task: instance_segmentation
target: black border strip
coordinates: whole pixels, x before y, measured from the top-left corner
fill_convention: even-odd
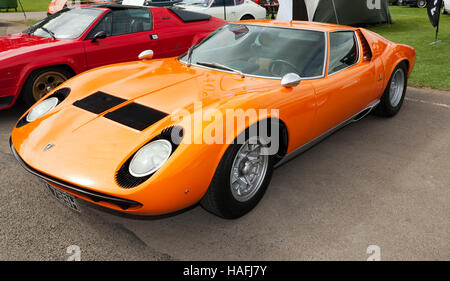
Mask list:
[[[44,175],[30,167],[29,165],[24,162],[15,149],[10,138],[9,141],[11,150],[13,155],[22,167],[30,173],[46,181],[48,181],[61,186],[75,192],[88,197],[95,202],[99,202],[101,201],[111,203],[119,207],[124,210],[126,210],[132,207],[141,206],[143,205],[138,202],[133,201],[115,197],[92,191],[87,190],[83,188],[61,181],[55,179],[51,177]]]

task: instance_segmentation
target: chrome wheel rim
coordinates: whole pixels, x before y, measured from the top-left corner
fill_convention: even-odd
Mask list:
[[[265,178],[267,172],[269,161],[269,155],[263,155],[262,151],[263,146],[258,138],[251,138],[243,145],[242,145],[233,162],[230,179],[231,190],[234,198],[240,202],[245,202],[253,198],[260,188]]]
[[[37,77],[34,82],[33,85],[32,89],[33,93],[33,97],[36,101],[40,99],[52,90],[60,85],[67,80],[67,77],[66,77],[62,74],[58,72],[45,72]]]
[[[404,69],[399,68],[393,75],[390,87],[390,102],[392,107],[397,107],[400,102],[403,95],[405,84],[405,74],[403,70]]]

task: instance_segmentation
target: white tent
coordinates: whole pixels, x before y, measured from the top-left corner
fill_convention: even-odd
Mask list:
[[[302,20],[332,23],[347,25],[363,25],[385,23],[391,23],[388,0],[381,0],[377,1],[369,0],[278,0],[280,5],[276,20],[286,21],[295,20]]]
[[[289,21],[293,19],[294,18],[293,14],[294,8],[294,2],[299,0],[278,0],[279,4],[279,10],[277,16],[277,20],[285,21]],[[313,17],[319,2],[319,0],[305,0],[305,3],[308,15],[308,20],[311,21],[313,20]]]

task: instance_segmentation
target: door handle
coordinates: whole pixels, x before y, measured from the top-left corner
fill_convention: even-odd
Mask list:
[[[159,39],[158,35],[156,34],[151,34],[150,37],[151,40],[155,40]]]

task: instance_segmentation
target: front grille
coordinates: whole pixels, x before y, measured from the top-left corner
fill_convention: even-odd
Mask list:
[[[93,94],[75,102],[72,104],[75,106],[96,114],[99,114],[108,110],[126,101],[126,100],[121,98],[104,93],[99,91]]]
[[[137,186],[143,183],[149,179],[153,174],[143,177],[136,177],[132,176],[129,172],[129,166],[133,158],[137,152],[137,150],[121,167],[116,173],[115,178],[118,185],[124,188],[132,188]],[[182,138],[183,138],[184,132],[182,128],[178,126],[170,126],[162,131],[158,136],[154,138],[150,141],[143,145],[142,147],[151,142],[160,139],[165,139],[171,142],[172,146],[172,155],[176,149],[181,142]]]

